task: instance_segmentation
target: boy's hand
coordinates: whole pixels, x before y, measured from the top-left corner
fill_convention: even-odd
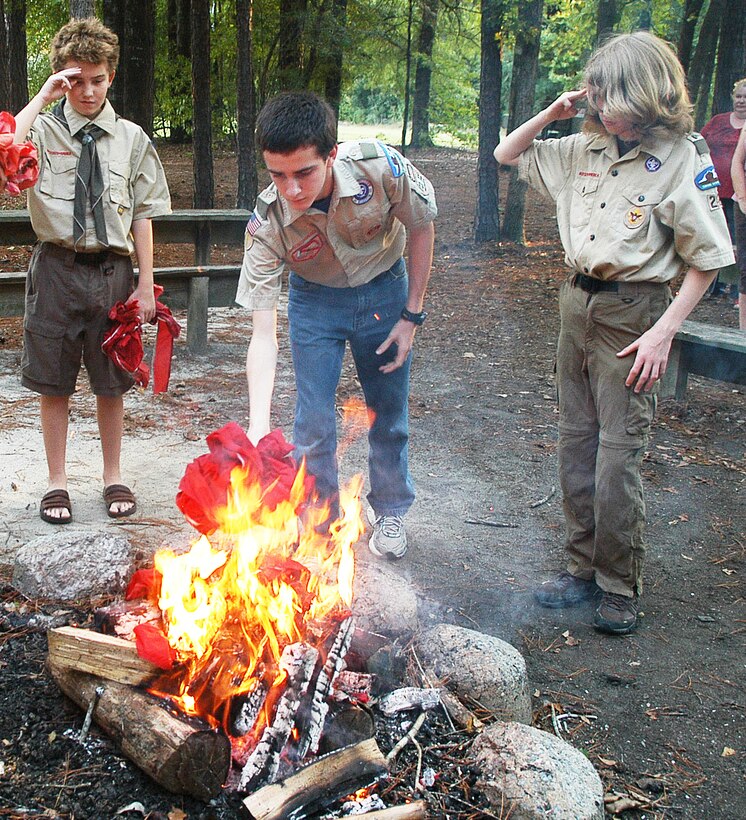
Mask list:
[[[40,97],[45,105],[60,99],[72,88],[72,84],[71,79],[80,75],[82,70],[78,67],[64,69],[48,77],[37,95]]]
[[[140,289],[138,286],[133,292],[127,300],[126,305],[137,299],[138,305],[138,316],[142,324],[149,323],[155,316],[156,309],[155,306],[155,298],[152,287]]]
[[[569,119],[576,116],[579,110],[578,103],[587,97],[587,89],[581,89],[579,90],[565,92],[545,109],[545,113],[551,121]]]
[[[394,359],[378,368],[383,373],[390,373],[401,367],[405,362],[413,345],[414,338],[416,327],[412,322],[400,319],[394,326],[386,339],[379,347],[376,351],[376,355],[381,355],[390,348],[392,344],[396,344],[396,355]]]
[[[670,339],[660,338],[654,327],[644,333],[636,340],[616,354],[620,359],[635,352],[635,360],[624,383],[628,387],[633,387],[635,393],[648,392],[652,389],[657,381],[663,378],[666,370],[671,344]]]

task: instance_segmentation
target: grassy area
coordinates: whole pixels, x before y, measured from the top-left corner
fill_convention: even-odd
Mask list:
[[[340,121],[338,128],[339,140],[379,139],[389,144],[397,146],[401,144],[402,123],[360,124]],[[444,147],[463,148],[464,144],[453,136],[443,132],[438,132],[434,137],[436,145]],[[407,139],[411,138],[411,131],[408,131]]]

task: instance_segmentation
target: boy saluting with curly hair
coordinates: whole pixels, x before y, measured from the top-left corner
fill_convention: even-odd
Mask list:
[[[28,206],[37,241],[27,276],[22,385],[40,394],[41,423],[49,474],[48,489],[41,502],[40,515],[48,523],[63,524],[72,520],[72,506],[67,489],[66,450],[69,405],[82,360],[97,402],[97,417],[103,457],[103,495],[108,515],[113,518],[134,514],[137,504],[130,488],[121,481],[120,458],[123,427],[123,395],[133,384],[132,376],[120,369],[100,350],[111,306],[121,300],[138,303],[140,322],[148,322],[154,317],[152,217],[170,213],[170,199],[163,169],[150,139],[139,126],[117,116],[107,98],[119,59],[118,37],[95,17],[69,22],[55,35],[51,47],[52,74],[28,105],[17,115],[15,140],[20,143],[28,134],[38,150],[40,170],[37,184],[28,191]],[[140,276],[135,289],[131,252],[136,252]],[[41,113],[50,103],[56,103],[50,111]]]

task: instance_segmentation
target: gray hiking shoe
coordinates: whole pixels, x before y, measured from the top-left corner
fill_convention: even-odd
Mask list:
[[[376,516],[373,510],[369,507],[367,514],[369,520],[373,527],[368,544],[370,551],[378,557],[383,557],[389,560],[397,560],[403,557],[407,550],[407,538],[402,517],[395,515],[386,515]]]
[[[630,597],[619,594],[605,592],[594,616],[594,627],[599,631],[609,634],[621,635],[628,634],[636,629],[638,620],[638,613],[639,599],[635,597]]]
[[[542,606],[550,608],[562,608],[574,606],[595,596],[600,593],[600,589],[593,580],[585,580],[572,575],[564,570],[555,579],[545,582],[534,591],[534,596],[537,602]]]

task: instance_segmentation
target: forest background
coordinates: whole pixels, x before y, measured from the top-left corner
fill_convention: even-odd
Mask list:
[[[155,139],[193,145],[195,185],[194,207],[211,208],[214,204],[214,144],[231,143],[238,154],[237,207],[252,208],[257,191],[257,161],[253,141],[255,114],[268,97],[283,89],[312,88],[327,97],[343,121],[372,124],[395,123],[401,128],[401,149],[453,144],[479,151],[474,238],[479,242],[502,240],[522,241],[525,187],[511,174],[502,221],[498,205],[498,175],[492,152],[502,128],[512,128],[566,89],[578,86],[583,65],[594,46],[611,32],[650,29],[674,45],[687,73],[698,128],[713,114],[730,110],[732,83],[746,75],[746,0],[385,0],[0,0],[0,108],[18,112],[49,74],[48,47],[54,32],[70,18],[95,14],[120,35],[121,61],[110,95],[117,112],[141,125]]]

